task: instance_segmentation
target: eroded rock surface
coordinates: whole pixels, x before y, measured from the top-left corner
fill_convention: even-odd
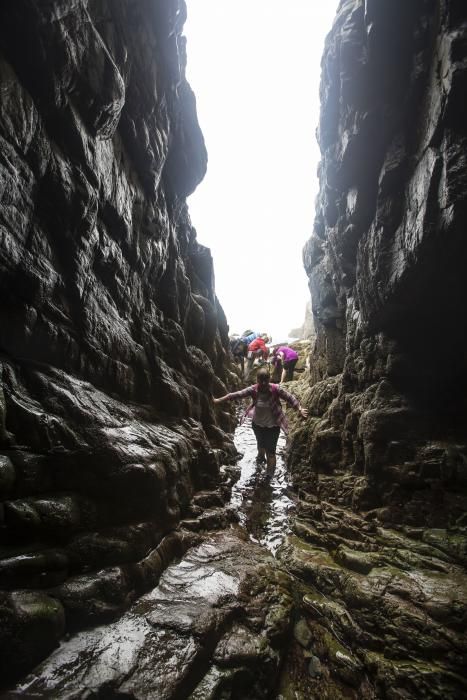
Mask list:
[[[207,155],[197,120],[194,96],[185,78],[185,38],[181,35],[187,9],[183,0],[145,0],[141,2],[66,0],[36,3],[29,0],[9,0],[0,6],[0,675],[2,682],[31,668],[51,650],[65,632],[108,620],[123,612],[137,596],[153,587],[167,564],[182,553],[189,540],[175,531],[180,521],[206,510],[206,520],[217,518],[199,496],[207,489],[222,494],[218,467],[235,453],[223,430],[233,425],[227,412],[214,416],[210,395],[225,393],[229,327],[215,294],[211,252],[198,243],[184,201],[205,174]]]
[[[289,663],[292,672],[307,665],[314,679],[310,697],[466,697],[467,534],[467,409],[466,316],[460,311],[467,303],[467,241],[465,234],[467,126],[464,95],[467,82],[467,8],[463,3],[433,0],[383,2],[342,0],[323,55],[319,139],[321,149],[320,188],[314,234],[305,247],[304,258],[310,281],[317,338],[311,360],[311,380],[290,388],[300,391],[311,412],[305,427],[297,423],[290,457],[298,499],[295,531],[281,555],[303,584],[302,616],[312,635],[305,648],[298,641]]]
[[[277,569],[276,563],[263,549],[232,534],[218,534],[206,538],[203,543],[189,550],[179,563],[171,566],[163,573],[158,587],[144,596],[116,622],[79,633],[65,643],[15,689],[5,694],[5,698],[24,697],[57,697],[78,698],[97,696],[168,700],[182,697],[202,700],[221,697],[268,698],[276,683],[290,626],[292,603],[289,577]]]

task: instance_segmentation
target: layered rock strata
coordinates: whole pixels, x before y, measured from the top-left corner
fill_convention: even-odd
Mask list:
[[[294,533],[282,555],[304,586],[302,613],[310,634],[301,650],[317,659],[312,697],[466,697],[467,546],[467,361],[467,319],[462,310],[467,302],[466,169],[467,6],[453,0],[376,1],[342,0],[326,43],[322,66],[320,136],[320,186],[314,232],[303,253],[310,284],[317,337],[311,363],[312,382],[302,390],[311,412],[306,428],[297,426],[291,456],[300,504]]]
[[[6,697],[65,697],[82,698],[96,696],[170,700],[189,697],[193,700],[224,697],[247,698],[270,698],[278,678],[289,628],[290,615],[293,602],[289,577],[277,569],[274,559],[257,545],[243,541],[233,534],[219,533],[210,536],[189,551],[180,563],[170,566],[163,574],[158,587],[138,600],[128,612],[111,624],[82,631],[66,642]]]
[[[44,658],[66,631],[110,619],[125,610],[136,596],[154,586],[165,566],[189,544],[186,536],[174,533],[181,519],[204,508],[192,503],[195,492],[218,487],[219,462],[234,451],[213,414],[210,393],[225,393],[228,326],[215,294],[211,252],[198,243],[184,201],[205,174],[207,155],[196,117],[195,98],[185,78],[185,42],[182,31],[186,10],[183,0],[144,0],[140,2],[65,0],[36,3],[31,0],[11,0],[0,4],[0,565],[0,676],[4,682]],[[230,428],[229,415],[222,413],[225,428]]]

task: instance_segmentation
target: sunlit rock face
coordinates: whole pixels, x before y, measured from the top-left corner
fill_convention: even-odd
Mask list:
[[[305,612],[314,630],[314,645],[324,644],[329,683],[345,683],[359,696],[396,697],[463,697],[467,690],[461,678],[467,652],[463,626],[467,617],[467,497],[467,314],[466,166],[467,4],[453,0],[376,1],[342,0],[322,60],[321,113],[318,135],[322,156],[319,168],[320,186],[314,232],[303,252],[310,283],[317,340],[311,363],[312,383],[304,392],[311,415],[306,429],[299,428],[293,443],[294,476],[303,499],[296,530],[303,544],[287,551],[288,565],[333,602],[312,592]],[[350,658],[337,660],[319,628],[323,624],[332,635],[330,619]]]
[[[26,669],[48,652],[66,630],[108,619],[126,607],[136,595],[153,586],[169,559],[183,549],[183,537],[173,540],[170,533],[190,510],[194,490],[217,487],[220,451],[232,449],[215,421],[210,393],[222,393],[229,334],[225,318],[215,295],[211,252],[198,243],[184,201],[205,174],[207,158],[192,92],[185,79],[185,41],[181,34],[186,12],[183,0],[144,0],[140,2],[67,0],[40,2],[16,0],[0,6],[0,440],[0,677]]]

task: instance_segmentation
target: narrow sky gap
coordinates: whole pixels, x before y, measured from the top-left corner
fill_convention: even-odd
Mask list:
[[[284,0],[187,0],[188,18],[185,27],[188,57],[187,77],[196,95],[199,120],[205,137],[209,159],[207,176],[189,200],[190,214],[200,242],[210,247],[214,258],[217,294],[226,313],[231,333],[251,329],[272,333],[274,341],[285,340],[290,330],[302,324],[309,293],[302,261],[302,248],[312,231],[317,183],[316,171],[319,157],[315,134],[319,113],[320,62],[326,34],[330,30],[338,1]]]

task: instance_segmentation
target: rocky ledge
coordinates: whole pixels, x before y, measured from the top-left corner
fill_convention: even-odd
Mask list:
[[[277,569],[276,563],[264,550],[233,533],[219,533],[204,537],[202,542],[190,549],[180,562],[168,567],[161,577],[158,587],[142,597],[116,622],[74,635],[17,686],[2,697],[53,697],[86,698],[92,696],[174,699],[183,697],[198,700],[221,697],[268,697],[277,682],[291,621],[292,599],[289,576]]]

